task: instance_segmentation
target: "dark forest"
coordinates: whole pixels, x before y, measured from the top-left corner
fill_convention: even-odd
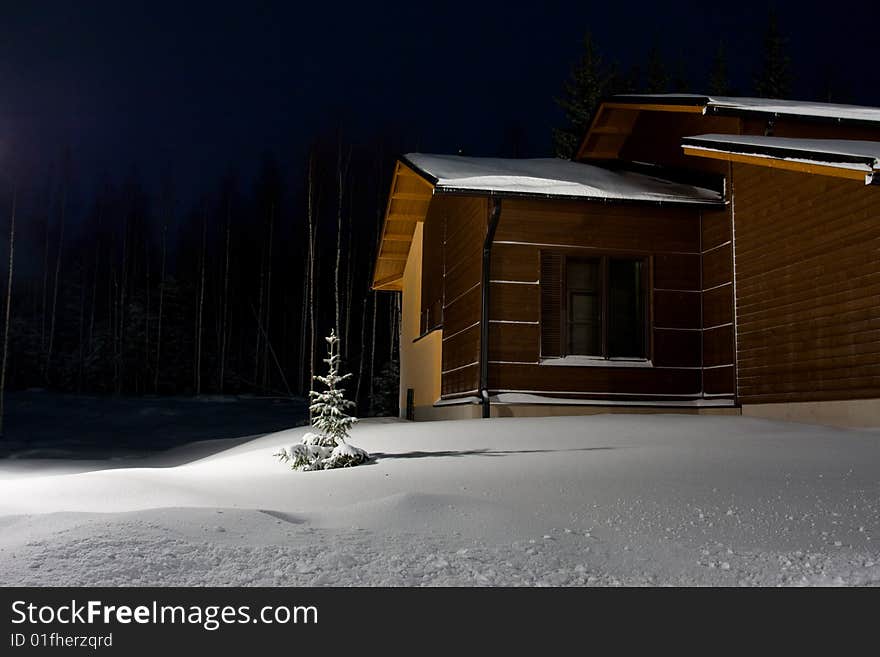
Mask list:
[[[294,165],[282,166],[277,153],[265,152],[254,176],[239,173],[255,169],[252,161],[230,169],[206,191],[181,187],[170,165],[158,175],[159,184],[146,184],[137,167],[100,174],[94,186],[91,173],[78,168],[77,153],[60,145],[51,161],[5,174],[0,200],[3,211],[3,254],[14,255],[15,267],[4,268],[4,291],[10,282],[9,322],[5,385],[7,390],[37,389],[118,395],[190,395],[251,393],[268,396],[305,396],[313,374],[322,368],[323,338],[334,327],[340,336],[344,368],[354,375],[348,389],[362,415],[397,413],[397,331],[400,303],[396,293],[370,291],[371,272],[393,163],[407,145],[390,136],[359,142],[339,126],[314,139],[303,152],[284,155]],[[769,97],[789,97],[793,79],[786,38],[772,13],[764,27],[763,52],[749,90],[731,85],[724,42],[705,56],[703,82],[689,83],[679,61],[667,62],[656,46],[646,51],[644,63],[624,70],[588,35],[567,79],[560,71],[560,95],[555,101],[562,115],[542,154],[570,157],[600,98],[619,92],[678,92],[706,89],[715,94],[751,92]],[[518,150],[514,133],[506,144],[491,155],[507,155]],[[840,100],[830,81],[819,94],[821,100]]]
[[[8,191],[9,208],[15,195],[17,232],[14,245],[20,265],[14,279],[7,378],[9,389],[44,387],[63,391],[131,395],[257,393],[263,395],[302,395],[308,391],[311,374],[321,369],[322,337],[332,326],[338,330],[347,369],[356,377],[351,387],[364,412],[396,412],[396,392],[393,387],[396,355],[394,340],[399,304],[394,294],[369,291],[370,274],[392,156],[387,146],[356,147],[333,135],[308,149],[305,180],[286,179],[273,155],[265,154],[253,184],[231,172],[191,207],[183,207],[173,178],[166,175],[157,194],[150,194],[133,171],[119,184],[109,179],[89,198],[79,184],[74,156],[68,151],[46,169],[43,183],[33,192]]]

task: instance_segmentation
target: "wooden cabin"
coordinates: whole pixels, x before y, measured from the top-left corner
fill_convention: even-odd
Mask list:
[[[401,352],[401,414],[416,419],[613,412],[740,413],[843,425],[880,426],[880,186],[873,185],[880,160],[880,109],[836,105],[685,95],[617,96],[601,105],[574,161],[525,160],[413,154],[400,158],[394,175],[374,275],[374,289],[402,291]]]

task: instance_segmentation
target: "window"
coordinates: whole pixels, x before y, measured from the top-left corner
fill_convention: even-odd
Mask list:
[[[619,259],[613,258],[607,260],[608,280],[607,293],[608,326],[606,344],[606,357],[623,357],[646,358],[646,322],[644,284],[644,261],[639,259]]]
[[[566,353],[571,354],[598,356],[602,354],[601,343],[601,289],[599,275],[601,261],[597,259],[585,260],[569,259],[566,264],[567,333],[568,343]]]
[[[542,255],[542,355],[546,357],[575,355],[599,358],[643,359],[647,358],[646,260],[642,258],[607,256],[585,258],[546,253]]]

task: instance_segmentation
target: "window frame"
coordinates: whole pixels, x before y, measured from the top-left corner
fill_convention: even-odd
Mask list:
[[[560,302],[560,358],[573,358],[587,361],[608,362],[612,361],[642,363],[651,361],[652,343],[650,335],[652,303],[651,286],[652,257],[642,254],[619,253],[573,254],[562,253],[562,260]],[[643,356],[609,356],[608,335],[610,319],[609,309],[610,262],[613,260],[641,261],[642,265],[641,272],[641,284],[643,301],[642,336]],[[570,335],[568,270],[570,261],[598,261],[599,313],[599,355],[576,354],[570,353]]]

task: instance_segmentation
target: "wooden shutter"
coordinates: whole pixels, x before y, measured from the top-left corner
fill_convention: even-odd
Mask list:
[[[563,355],[562,344],[562,313],[563,257],[560,253],[546,252],[541,252],[541,278],[540,282],[541,298],[541,321],[540,325],[541,343],[541,357],[558,357]]]

